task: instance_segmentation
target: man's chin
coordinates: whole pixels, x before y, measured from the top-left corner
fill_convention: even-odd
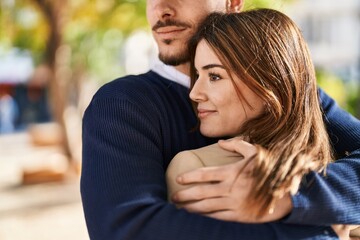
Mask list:
[[[174,66],[178,66],[186,63],[189,62],[189,58],[188,54],[179,55],[175,56],[167,56],[160,53],[159,56],[159,58],[164,64]]]

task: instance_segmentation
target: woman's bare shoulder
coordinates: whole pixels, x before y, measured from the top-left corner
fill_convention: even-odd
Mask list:
[[[188,151],[183,151],[176,154],[169,164],[168,171],[176,171],[176,173],[183,173],[183,172],[192,170],[197,168],[204,167],[203,163],[202,162],[196,154],[191,150],[186,150]]]
[[[188,185],[181,185],[176,182],[176,179],[178,175],[186,172],[200,168],[204,166],[198,156],[191,151],[182,151],[177,154],[171,161],[167,169],[166,174],[166,179],[168,191],[168,198],[170,201],[172,194],[182,189],[188,188],[190,186]]]

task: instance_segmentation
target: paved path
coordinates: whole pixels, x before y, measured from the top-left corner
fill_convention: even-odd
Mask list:
[[[23,169],[40,164],[44,164],[45,159],[51,159],[58,150],[54,148],[44,147],[33,148],[27,135],[25,133],[12,135],[0,135],[0,236],[0,240],[82,240],[88,239],[81,204],[79,190],[79,179],[75,176],[62,182],[30,185],[25,186],[21,184]],[[51,164],[60,164],[53,161]]]

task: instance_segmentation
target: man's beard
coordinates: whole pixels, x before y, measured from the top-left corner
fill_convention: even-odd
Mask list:
[[[183,47],[185,48],[177,54],[168,54],[166,55],[160,52],[159,55],[159,59],[164,63],[167,65],[176,66],[186,63],[190,60],[189,54],[187,50],[187,47]],[[153,31],[157,31],[160,27],[175,26],[180,27],[186,29],[190,29],[192,25],[186,22],[182,22],[171,19],[167,19],[164,21],[158,21],[152,28]],[[169,39],[163,40],[164,45],[171,45],[171,44],[173,40]]]
[[[160,51],[159,55],[159,59],[164,63],[167,65],[176,66],[189,62],[190,59],[189,54],[186,49],[188,48],[185,48],[185,49],[177,54],[169,55],[162,54]]]

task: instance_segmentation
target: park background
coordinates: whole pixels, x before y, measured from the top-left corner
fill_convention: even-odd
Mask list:
[[[32,239],[36,240],[77,239],[88,239],[80,201],[79,186],[81,163],[81,120],[83,112],[95,91],[103,84],[126,74],[135,74],[147,71],[156,59],[157,51],[146,21],[145,8],[146,0],[0,0],[0,178],[0,240]],[[360,2],[356,0],[330,1],[326,0],[246,0],[246,9],[258,7],[271,7],[286,13],[298,23],[309,45],[317,72],[318,82],[342,107],[356,116],[360,117]]]

